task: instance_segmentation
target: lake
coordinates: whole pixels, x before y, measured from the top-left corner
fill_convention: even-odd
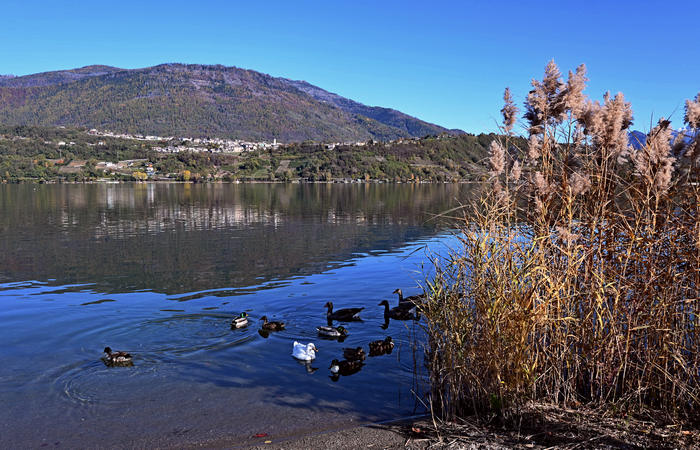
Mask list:
[[[421,364],[422,349],[413,345],[421,327],[415,321],[384,321],[380,300],[398,301],[393,289],[402,288],[405,295],[415,294],[428,269],[420,268],[432,252],[442,253],[456,241],[432,216],[454,206],[469,195],[470,185],[362,184],[144,184],[46,185],[0,185],[0,399],[0,443],[3,448],[33,447],[124,446],[243,445],[257,441],[255,433],[273,439],[414,415],[425,412],[415,394],[424,385],[413,369]],[[342,348],[362,346],[391,335],[397,346],[391,354],[368,358],[359,373],[335,378],[330,376],[329,361],[342,358]],[[314,327],[326,324],[324,303],[331,300],[337,308],[363,306],[362,322],[346,323],[350,335],[342,342],[320,339]],[[133,353],[134,367],[107,367],[100,359],[104,346]],[[320,351],[313,364],[302,364],[291,357],[292,342],[314,342]],[[287,322],[286,330],[265,335],[258,332],[260,316]],[[232,331],[231,318],[244,310],[250,315],[250,326]]]

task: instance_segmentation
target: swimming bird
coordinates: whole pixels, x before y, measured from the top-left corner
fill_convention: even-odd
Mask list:
[[[344,358],[349,361],[361,361],[366,359],[366,355],[362,347],[358,347],[356,348],[344,348],[343,351]]]
[[[389,318],[399,320],[407,320],[414,319],[415,315],[411,313],[411,309],[414,307],[411,303],[411,308],[407,308],[395,307],[390,309],[389,304],[387,300],[384,300],[377,305],[386,307],[384,313],[385,320]]]
[[[363,365],[362,361],[358,360],[352,361],[345,360],[339,361],[335,358],[331,363],[329,368],[332,374],[337,377],[339,375],[347,376],[353,374],[357,372],[361,369]]]
[[[379,340],[375,341],[369,343],[370,356],[376,356],[381,355],[387,353],[391,353],[394,347],[394,344],[391,337],[389,336],[383,340]]]
[[[329,301],[324,306],[328,309],[327,314],[327,318],[330,320],[346,321],[361,320],[359,314],[365,307],[355,308],[348,308],[340,309],[334,312],[333,309],[333,303]]]
[[[122,351],[114,351],[109,347],[105,347],[104,350],[105,356],[102,358],[104,363],[108,366],[129,366],[133,365],[133,360],[132,355],[126,352]]]
[[[268,321],[268,319],[266,316],[262,316],[259,320],[260,320],[264,321],[261,328],[264,330],[269,331],[279,331],[284,329],[286,325],[282,322],[278,321]]]
[[[398,294],[399,302],[399,307],[406,308],[410,309],[422,303],[425,299],[425,295],[415,295],[407,297],[403,297],[402,289],[398,288],[392,294]]]
[[[239,316],[233,319],[231,324],[231,328],[240,328],[244,327],[248,325],[248,315],[246,312],[242,312]]]
[[[319,335],[329,337],[343,337],[348,335],[348,331],[342,326],[335,327],[329,326],[318,326],[317,329]]]
[[[318,350],[313,343],[309,343],[305,345],[295,341],[293,344],[293,349],[292,356],[297,359],[304,361],[310,361],[316,358],[316,353]]]

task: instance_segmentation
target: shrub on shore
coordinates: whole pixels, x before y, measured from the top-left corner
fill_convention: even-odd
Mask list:
[[[607,406],[635,413],[662,411],[672,420],[699,419],[700,410],[700,224],[697,217],[700,210],[700,144],[697,134],[700,123],[700,95],[686,104],[685,123],[689,132],[673,139],[669,121],[663,119],[648,133],[645,144],[637,149],[629,145],[628,136],[633,111],[622,95],[605,95],[603,103],[590,101],[583,93],[587,79],[583,64],[563,81],[556,64],[549,62],[542,81],[534,81],[526,100],[524,119],[529,140],[526,148],[516,147],[513,131],[518,112],[506,89],[503,128],[505,138],[490,145],[490,183],[478,202],[462,209],[460,247],[445,260],[436,261],[436,276],[427,283],[428,302],[421,307],[429,340],[427,362],[431,380],[433,406],[442,417],[451,419],[468,414],[509,414],[530,401],[567,405]]]

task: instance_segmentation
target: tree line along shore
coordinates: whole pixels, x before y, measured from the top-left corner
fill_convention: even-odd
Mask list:
[[[218,146],[215,139],[178,138],[190,143],[196,140],[198,145],[173,145],[173,138],[138,139],[134,137],[99,134],[80,128],[25,126],[0,126],[0,181],[4,183],[35,182],[144,181],[185,181],[202,182],[269,181],[340,182],[364,181],[407,182],[459,182],[484,180],[487,176],[484,165],[490,143],[498,136],[494,134],[441,135],[384,142],[369,141],[365,142],[337,143],[303,142],[260,146],[250,145],[231,151]]]

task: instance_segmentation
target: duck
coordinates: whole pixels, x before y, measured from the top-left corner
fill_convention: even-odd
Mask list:
[[[332,374],[335,376],[341,375],[346,376],[353,374],[357,372],[361,369],[363,365],[362,361],[358,360],[352,361],[344,360],[340,361],[336,359],[333,359],[329,368]]]
[[[286,325],[282,322],[278,321],[268,321],[268,320],[267,316],[263,316],[258,320],[264,321],[262,325],[262,330],[271,331],[279,331],[284,329]]]
[[[423,295],[415,295],[407,297],[403,297],[402,289],[398,288],[392,294],[398,294],[399,302],[399,307],[406,308],[410,309],[424,302],[425,296]]]
[[[318,326],[317,329],[319,335],[329,337],[344,337],[348,335],[348,331],[342,326],[335,327],[329,326]]]
[[[387,353],[391,353],[394,347],[394,344],[391,337],[389,336],[383,340],[379,340],[375,341],[369,343],[370,356],[376,356],[381,355]]]
[[[412,307],[408,308],[404,308],[400,306],[395,307],[390,309],[389,304],[387,300],[383,300],[377,305],[385,307],[384,315],[385,321],[389,318],[397,320],[407,320],[414,319],[415,315],[411,313],[411,309],[416,306],[411,303],[407,303]]]
[[[327,314],[327,318],[330,320],[346,321],[361,320],[359,314],[365,307],[355,308],[348,308],[340,309],[334,312],[333,309],[333,303],[329,301],[323,306],[328,308]]]
[[[242,312],[239,316],[233,319],[231,323],[231,328],[240,328],[244,327],[248,325],[248,315],[246,312]]]
[[[349,361],[361,361],[366,359],[366,354],[362,347],[358,347],[356,348],[344,348],[343,351],[344,358]]]
[[[307,361],[313,361],[316,357],[316,353],[318,350],[313,343],[309,343],[305,345],[294,340],[292,356],[298,360]]]
[[[132,355],[127,352],[121,351],[114,351],[109,347],[105,347],[104,350],[105,355],[103,358],[103,360],[107,366],[129,366],[133,365],[133,359]]]

